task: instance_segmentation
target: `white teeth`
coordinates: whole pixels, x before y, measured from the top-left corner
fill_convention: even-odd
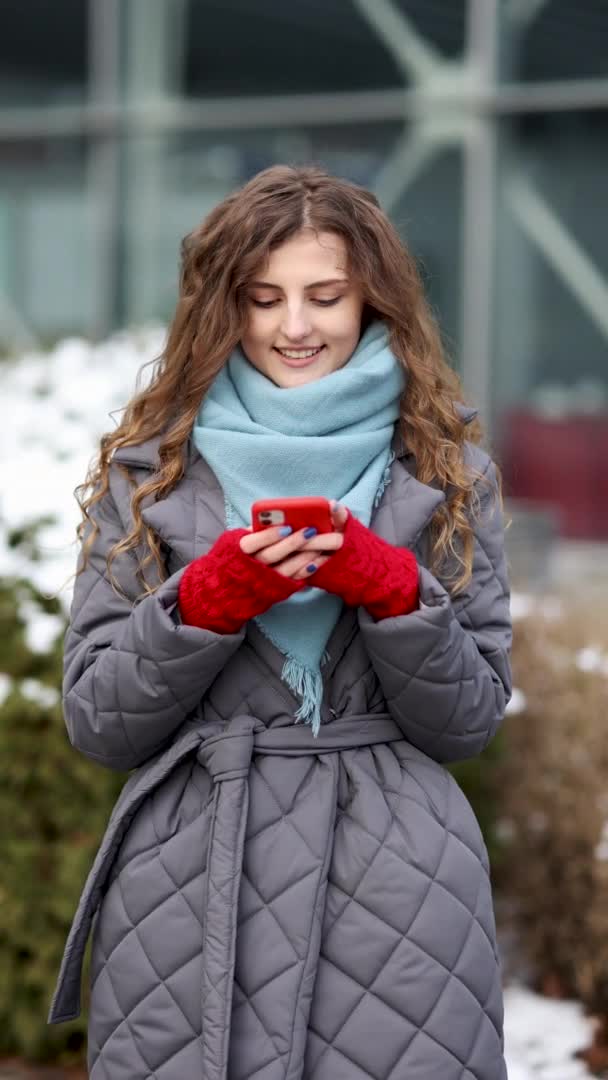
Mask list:
[[[316,348],[304,350],[296,350],[278,349],[280,353],[288,358],[298,359],[302,359],[311,357],[320,351],[321,347],[316,347]]]

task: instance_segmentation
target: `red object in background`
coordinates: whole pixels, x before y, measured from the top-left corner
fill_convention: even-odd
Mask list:
[[[555,510],[558,515],[561,536],[575,539],[608,540],[608,413],[591,416],[574,415],[558,419],[549,419],[531,411],[522,409],[509,411],[502,419],[503,435],[500,455],[503,473],[505,495],[528,500]]]
[[[598,423],[598,432],[596,442],[596,450],[597,490],[595,495],[598,529],[598,536],[602,539],[608,538],[608,415]]]

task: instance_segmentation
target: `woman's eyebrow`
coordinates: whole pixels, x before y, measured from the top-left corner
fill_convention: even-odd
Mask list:
[[[304,287],[307,289],[311,289],[334,284],[348,284],[348,278],[333,278],[317,281],[309,284]],[[267,288],[281,290],[281,286],[273,283],[262,281],[250,281],[250,287]]]

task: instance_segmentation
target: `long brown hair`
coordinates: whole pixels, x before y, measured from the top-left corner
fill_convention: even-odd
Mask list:
[[[339,235],[347,246],[349,275],[360,286],[364,300],[364,319],[383,318],[394,354],[407,370],[407,386],[401,404],[400,429],[405,443],[415,457],[417,478],[445,489],[447,497],[431,522],[431,566],[449,561],[457,569],[451,574],[450,590],[457,593],[470,578],[473,554],[471,511],[476,475],[464,461],[465,424],[455,405],[463,399],[459,379],[446,361],[437,324],[427,302],[416,264],[373,194],[352,182],[330,175],[316,166],[296,167],[277,165],[258,173],[246,185],[223,200],[182,242],[179,297],[162,356],[155,360],[150,383],[130,399],[118,428],[102,437],[99,452],[75,494],[84,515],[77,532],[82,541],[87,523],[93,526],[83,547],[83,567],[98,527],[88,512],[107,492],[113,451],[161,435],[158,469],[132,495],[133,529],[108,553],[108,567],[120,552],[146,551],[138,566],[144,592],[155,591],[145,583],[144,567],[155,560],[161,579],[166,576],[159,539],[141,518],[142,501],[164,498],[176,485],[184,473],[184,450],[203,397],[243,334],[247,319],[247,286],[272,250],[306,227]],[[480,442],[481,428],[476,420],[466,426],[466,439]]]

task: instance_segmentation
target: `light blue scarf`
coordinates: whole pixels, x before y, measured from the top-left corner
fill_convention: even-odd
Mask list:
[[[250,505],[259,498],[319,495],[342,502],[366,526],[390,476],[391,443],[406,375],[389,347],[385,324],[377,320],[367,328],[346,366],[315,381],[291,388],[280,388],[253,366],[238,346],[209,389],[194,423],[193,438],[197,449],[215,473],[224,492],[227,528],[250,526]],[[261,630],[286,656],[281,677],[302,702],[294,718],[311,724],[314,735],[318,734],[323,687],[320,666],[327,657],[324,649],[342,608],[342,599],[312,586],[297,593],[255,619]]]

